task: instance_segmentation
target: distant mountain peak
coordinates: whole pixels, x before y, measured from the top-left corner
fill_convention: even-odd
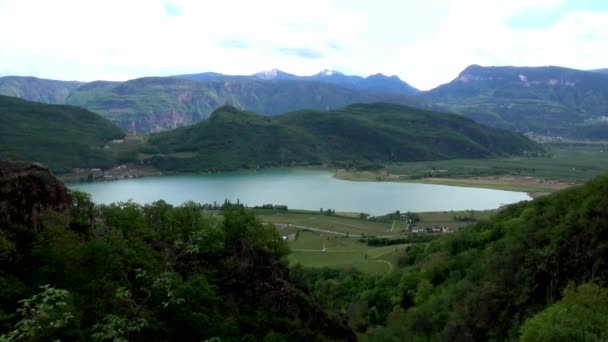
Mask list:
[[[399,80],[401,79],[397,76],[396,75],[388,76],[381,73],[375,73],[377,74],[370,75],[366,77],[366,79],[371,80],[371,79],[386,80],[390,79],[393,80]]]
[[[329,77],[337,75],[343,75],[342,73],[335,71],[327,69],[325,69],[315,75],[316,76]]]
[[[273,69],[259,72],[252,75],[258,78],[263,79],[269,80],[267,79],[272,79],[276,78],[280,71],[281,70],[279,70],[275,68]]]
[[[274,69],[259,72],[252,75],[255,79],[256,78],[264,80],[270,80],[293,79],[297,78],[297,76],[286,72],[284,72],[278,69],[274,68]]]

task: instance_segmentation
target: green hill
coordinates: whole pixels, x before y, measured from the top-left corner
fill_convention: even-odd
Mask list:
[[[107,167],[114,163],[111,156],[101,148],[107,140],[123,138],[124,132],[110,122],[91,112],[80,108],[62,105],[52,105],[33,102],[11,97],[0,96],[0,156],[38,162],[45,164],[52,170],[56,172],[65,172],[77,167]]]
[[[67,98],[66,103],[86,108],[100,114],[126,130],[138,132],[154,132],[178,127],[198,122],[207,118],[212,111],[226,104],[242,109],[250,110],[263,115],[274,115],[305,108],[316,109],[328,109],[339,108],[352,103],[381,101],[422,106],[428,106],[428,102],[420,98],[399,94],[379,94],[345,88],[335,85],[321,82],[290,80],[262,80],[242,79],[202,82],[176,78],[148,77],[120,83],[114,82],[94,82],[81,87],[75,91]]]
[[[72,81],[62,81],[36,78],[35,77],[7,76],[5,77],[0,77],[0,95],[4,95],[21,98],[27,100],[53,104],[63,104],[70,93],[83,84],[82,82]]]
[[[438,87],[424,94],[436,105],[471,118],[482,123],[523,132],[530,132],[549,135],[585,136],[587,130],[594,131],[591,127],[602,122],[608,112],[608,75],[603,73],[578,70],[559,67],[484,67],[473,65],[464,70],[456,79],[449,83]]]
[[[161,169],[175,169],[185,171],[220,170],[323,163],[330,162],[369,162],[427,160],[458,158],[482,158],[496,156],[539,152],[542,148],[523,136],[507,131],[482,126],[459,116],[390,104],[376,103],[351,105],[342,109],[329,111],[305,110],[269,117],[261,116],[226,106],[215,111],[208,120],[192,126],[151,135],[144,152],[154,156],[148,161]]]

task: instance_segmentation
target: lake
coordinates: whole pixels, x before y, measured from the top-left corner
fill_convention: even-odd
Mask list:
[[[398,210],[406,212],[465,210],[469,209],[480,210],[497,208],[503,205],[530,199],[527,193],[485,189],[410,183],[372,182],[355,182],[336,179],[327,171],[298,170],[266,170],[262,171],[233,172],[209,174],[193,174],[142,178],[102,182],[68,184],[69,188],[90,193],[96,203],[108,203],[132,199],[139,204],[151,203],[160,199],[172,204],[177,205],[190,200],[201,203],[223,203],[225,199],[251,206],[266,204],[279,204],[286,205],[291,209],[319,210],[320,208],[346,212],[364,212],[373,215],[380,215]]]

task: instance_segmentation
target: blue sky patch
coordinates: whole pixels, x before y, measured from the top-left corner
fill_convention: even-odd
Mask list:
[[[281,54],[288,55],[293,55],[298,56],[303,58],[312,59],[323,58],[323,56],[319,51],[307,48],[280,48],[279,51]]]
[[[179,7],[175,4],[169,1],[166,1],[166,0],[162,2],[164,13],[169,16],[181,16],[182,13]]]
[[[576,11],[603,12],[608,12],[608,1],[604,0],[568,0],[562,5],[554,8],[542,10],[535,10],[529,9],[523,10],[507,18],[505,22],[507,26],[516,29],[548,29],[556,24],[565,17],[568,13]]]

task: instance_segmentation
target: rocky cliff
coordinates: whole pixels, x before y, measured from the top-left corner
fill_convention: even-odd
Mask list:
[[[13,225],[23,225],[30,229],[37,229],[39,225],[39,218],[42,213],[49,210],[62,214],[67,224],[71,214],[71,198],[65,186],[51,174],[49,170],[37,164],[6,161],[0,161],[0,227],[7,227]]]

